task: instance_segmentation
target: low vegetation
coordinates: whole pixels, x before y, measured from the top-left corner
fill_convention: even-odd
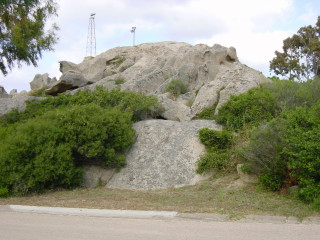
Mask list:
[[[71,190],[66,190],[52,191],[39,195],[31,195],[20,197],[0,198],[0,205],[12,204],[19,205],[30,205],[60,207],[71,207],[107,209],[118,209],[170,211],[177,211],[183,213],[213,213],[226,214],[232,219],[236,219],[246,215],[269,215],[294,216],[300,219],[318,214],[311,206],[303,203],[287,194],[277,194],[260,189],[252,185],[240,188],[233,185],[238,176],[234,174],[224,174],[215,174],[215,177],[201,182],[193,186],[188,186],[180,188],[173,188],[161,190],[143,191],[108,189],[104,187],[92,188],[79,188]]]
[[[15,110],[1,118],[0,125],[0,137],[1,141],[0,148],[0,196],[17,195],[22,195],[34,192],[42,192],[53,189],[62,188],[73,188],[79,186],[82,180],[82,171],[80,167],[87,164],[98,164],[103,166],[119,168],[125,166],[125,157],[122,152],[133,143],[135,132],[132,127],[133,122],[149,117],[155,116],[159,113],[160,109],[156,98],[146,96],[131,92],[122,92],[118,90],[107,91],[99,86],[95,92],[87,91],[79,91],[75,95],[63,94],[56,97],[50,97],[42,101],[33,101],[28,103],[25,111],[21,113]]]
[[[177,98],[180,94],[184,94],[188,92],[188,87],[183,81],[179,80],[172,80],[168,85],[166,89],[166,92],[169,92],[173,98]]]
[[[125,83],[125,79],[123,78],[119,78],[115,79],[111,79],[107,81],[113,81],[116,85],[120,85],[124,83]]]

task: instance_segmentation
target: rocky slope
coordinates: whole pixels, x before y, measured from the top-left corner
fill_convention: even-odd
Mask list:
[[[158,189],[193,184],[203,178],[195,173],[196,165],[199,158],[204,152],[204,146],[198,141],[198,130],[202,128],[221,129],[214,121],[193,120],[202,110],[215,104],[215,111],[233,95],[241,94],[268,81],[261,73],[245,65],[241,64],[233,47],[227,48],[219,45],[209,46],[202,44],[193,46],[187,43],[175,42],[163,42],[143,44],[132,47],[120,47],[109,50],[93,58],[86,58],[80,65],[65,61],[60,61],[60,70],[62,74],[59,80],[49,78],[47,74],[37,75],[30,84],[33,90],[44,87],[49,87],[45,93],[52,95],[67,91],[76,91],[80,89],[87,89],[94,90],[97,85],[102,85],[109,89],[118,88],[156,96],[160,101],[164,109],[162,116],[166,120],[148,120],[136,123],[134,127],[137,133],[135,143],[127,154],[127,167],[112,176],[110,181],[110,173],[106,174],[108,180],[107,187],[114,188],[137,189]],[[11,109],[17,107],[22,111],[25,98],[15,98],[3,92],[0,99],[0,112],[5,113]],[[165,91],[172,80],[178,80],[184,83],[187,88],[186,93],[174,97]],[[90,174],[85,175],[90,179]]]

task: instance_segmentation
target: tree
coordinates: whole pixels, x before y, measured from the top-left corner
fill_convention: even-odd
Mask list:
[[[277,75],[281,75],[291,80],[307,80],[312,78],[316,75],[319,75],[320,69],[320,16],[318,16],[317,22],[315,26],[311,26],[311,25],[300,28],[297,33],[283,41],[283,53],[276,51],[276,57],[270,61],[270,70],[273,71]]]
[[[0,69],[3,75],[7,75],[8,71],[12,69],[16,65],[21,68],[21,63],[31,64],[37,67],[37,62],[42,56],[42,52],[46,50],[53,50],[53,46],[58,40],[55,32],[59,29],[54,23],[48,31],[45,25],[49,17],[56,15],[57,6],[55,0],[0,0]]]

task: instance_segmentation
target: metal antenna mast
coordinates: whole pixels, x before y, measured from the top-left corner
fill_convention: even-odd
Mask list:
[[[133,32],[133,46],[135,46],[135,33],[136,27],[132,27],[131,32],[132,34]]]
[[[89,21],[88,32],[87,41],[86,52],[86,56],[95,56],[96,54],[96,45],[95,28],[95,13],[92,13],[90,16]]]

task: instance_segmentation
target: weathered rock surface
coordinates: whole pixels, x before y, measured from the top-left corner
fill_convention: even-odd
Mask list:
[[[14,109],[18,109],[16,110],[21,111],[25,110],[26,106],[26,102],[29,100],[40,100],[45,98],[33,97],[26,95],[21,94],[21,95],[18,94],[11,98],[0,98],[0,115],[3,115],[9,112]]]
[[[50,86],[57,82],[57,80],[54,76],[54,78],[50,78],[48,73],[44,73],[46,74],[36,74],[34,78],[30,83],[30,86],[31,90],[35,90]]]
[[[81,87],[82,87],[92,83],[89,81],[79,72],[71,70],[67,70],[69,71],[64,72],[62,76],[60,78],[58,82],[57,82],[50,88],[45,91],[46,94],[55,96],[59,93],[61,93],[71,89],[75,89]]]
[[[151,189],[161,189],[173,187],[180,187],[186,185],[192,185],[205,178],[203,176],[196,174],[197,161],[204,152],[205,148],[200,142],[198,136],[198,131],[202,128],[207,128],[219,130],[220,126],[213,121],[207,120],[197,120],[186,122],[181,122],[166,120],[146,120],[133,124],[136,131],[136,140],[133,146],[128,152],[126,156],[127,166],[113,176],[106,186],[107,188],[136,189],[144,190]]]

